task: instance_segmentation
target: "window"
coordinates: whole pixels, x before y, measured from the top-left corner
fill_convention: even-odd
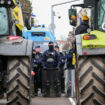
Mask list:
[[[0,7],[0,35],[6,35],[8,32],[8,19],[7,12],[6,8],[2,7]]]
[[[105,0],[99,0],[98,5],[98,29],[102,29],[102,25],[105,21]]]
[[[45,37],[45,32],[32,32],[32,35],[35,36],[41,36]]]
[[[94,19],[95,13],[95,11],[93,7],[91,10],[91,15],[92,13],[91,18],[91,29],[94,30],[95,28],[95,19],[94,21],[95,17]]]

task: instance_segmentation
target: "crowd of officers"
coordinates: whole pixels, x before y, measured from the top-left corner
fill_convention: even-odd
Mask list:
[[[64,93],[65,91],[64,77],[64,73],[65,69],[71,70],[74,69],[74,65],[75,65],[73,62],[73,56],[75,55],[73,55],[75,51],[75,40],[72,44],[73,47],[70,50],[69,48],[69,52],[66,54],[62,52],[59,51],[59,47],[57,44],[55,47],[53,42],[49,42],[48,47],[50,48],[47,50],[42,54],[41,55],[41,51],[40,46],[37,46],[35,49],[33,59],[34,57],[33,62],[33,73],[32,73],[34,77],[34,88],[35,96],[39,95],[38,94],[38,89],[40,88],[42,91],[42,70],[45,69],[59,69],[61,74],[61,80],[60,78],[61,84],[61,92]],[[87,15],[83,15],[82,19],[82,23],[77,27],[75,31],[75,35],[81,34],[83,33],[87,33],[87,29],[89,28],[89,19]]]
[[[38,90],[39,88],[42,89],[42,70],[47,69],[56,69],[60,70],[60,74],[61,76],[60,75],[61,79],[60,77],[61,85],[61,92],[63,93],[65,92],[64,89],[65,91],[64,87],[65,89],[64,80],[64,71],[66,66],[65,63],[67,60],[67,66],[70,70],[70,66],[73,67],[71,62],[72,58],[73,57],[68,55],[70,54],[66,54],[64,53],[59,51],[59,47],[57,44],[55,47],[53,42],[49,42],[48,45],[49,49],[47,50],[42,54],[41,55],[41,50],[40,46],[36,46],[34,53],[33,60],[33,70],[32,74],[34,77],[34,92],[35,94],[33,95],[37,96],[38,94]]]

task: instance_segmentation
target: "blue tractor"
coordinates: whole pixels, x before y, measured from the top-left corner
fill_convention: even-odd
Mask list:
[[[39,45],[41,49],[42,54],[45,50],[49,49],[48,48],[48,44],[50,41],[54,42],[55,46],[57,44],[56,39],[54,35],[51,30],[47,28],[43,25],[41,26],[36,26],[35,28],[35,26],[30,29],[32,30],[28,30],[25,28],[23,29],[23,33],[22,34],[24,38],[29,40],[33,40],[34,43],[33,48],[34,50],[35,48],[35,47]]]

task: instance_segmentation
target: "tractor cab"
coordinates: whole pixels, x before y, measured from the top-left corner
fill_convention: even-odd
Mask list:
[[[104,15],[105,11],[105,1],[103,0],[96,0],[96,5],[93,7],[91,13],[92,11],[92,15],[93,13],[91,20],[92,18],[91,22],[92,20],[92,28],[91,26],[92,30],[97,29],[98,30],[105,31],[105,13]]]
[[[15,4],[16,3],[11,0],[6,1],[8,0],[0,0],[0,36],[7,35],[11,35],[9,34],[14,35],[16,35],[15,31],[13,31],[14,29],[13,30],[14,21],[12,12],[12,8],[14,8]]]
[[[71,23],[74,22],[71,20],[75,18],[76,20],[75,22],[76,26],[78,26],[77,23],[78,22],[76,17],[78,17],[78,20],[80,20],[80,18],[78,14],[80,14],[77,11],[76,7],[78,7],[78,6],[85,10],[90,9],[89,13],[90,15],[89,20],[90,30],[86,32],[89,32],[87,33],[78,35],[77,37],[76,35],[76,39],[77,43],[81,43],[80,44],[81,47],[82,45],[81,49],[82,47],[81,52],[79,49],[78,52],[79,55],[83,55],[86,53],[84,53],[86,50],[87,54],[91,55],[94,54],[92,55],[97,54],[104,54],[104,51],[100,52],[100,50],[97,51],[96,48],[100,49],[105,47],[104,39],[105,37],[105,32],[104,34],[105,28],[105,16],[104,18],[105,13],[104,15],[105,9],[105,4],[104,0],[84,0],[84,4],[74,5],[73,4],[71,9],[69,9],[69,15],[70,25],[75,26],[75,25]],[[90,50],[94,48],[94,51]],[[88,13],[89,12],[86,12],[86,16]],[[78,49],[79,47],[78,48],[79,44],[78,44],[77,47]],[[80,40],[81,38],[81,42]],[[81,11],[80,12],[81,14]]]
[[[22,29],[24,28],[24,24],[23,19],[22,12],[20,7],[21,5],[19,1],[20,0],[0,0],[0,36],[22,36]],[[29,25],[28,23],[26,27],[29,27]]]
[[[105,4],[104,0],[90,0],[92,1],[88,0],[84,0],[84,4],[82,4],[72,5],[68,12],[69,17],[70,25],[75,26],[79,25],[77,24],[78,20],[78,18],[81,18],[77,15],[79,14],[77,11],[77,7],[81,7],[83,9],[80,10],[80,14],[84,8],[85,9],[86,13],[87,15],[88,13],[86,10],[89,9],[90,11],[89,10],[90,14],[89,12],[90,17],[88,18],[90,18],[90,22],[91,30],[97,30],[95,29],[100,30],[105,30],[105,17],[104,19],[105,15],[104,17],[105,8]]]

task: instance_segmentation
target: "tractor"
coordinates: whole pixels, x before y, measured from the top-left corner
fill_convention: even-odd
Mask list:
[[[30,105],[30,86],[31,68],[31,62],[32,50],[33,42],[28,40],[25,40],[20,33],[22,33],[20,29],[19,31],[19,28],[22,29],[22,25],[19,23],[23,23],[18,20],[18,18],[22,19],[22,13],[20,10],[20,4],[19,0],[0,0],[0,98],[3,98],[4,94],[5,93],[6,93],[7,103],[7,105]],[[29,28],[31,27],[28,21],[26,25],[27,29],[31,29]],[[20,12],[20,15],[16,13]]]
[[[105,105],[105,1],[103,0],[84,0],[84,4],[72,5],[73,6],[69,9],[69,13],[70,25],[75,26],[76,26],[76,23],[72,25],[73,21],[71,18],[71,17],[73,14],[76,18],[78,14],[77,12],[77,8],[78,6],[82,8],[87,8],[91,9],[91,17],[90,21],[91,25],[90,29],[88,29],[88,33],[83,34],[75,36],[76,40],[74,44],[75,45],[76,63],[76,83],[77,97],[77,101],[78,105]]]

